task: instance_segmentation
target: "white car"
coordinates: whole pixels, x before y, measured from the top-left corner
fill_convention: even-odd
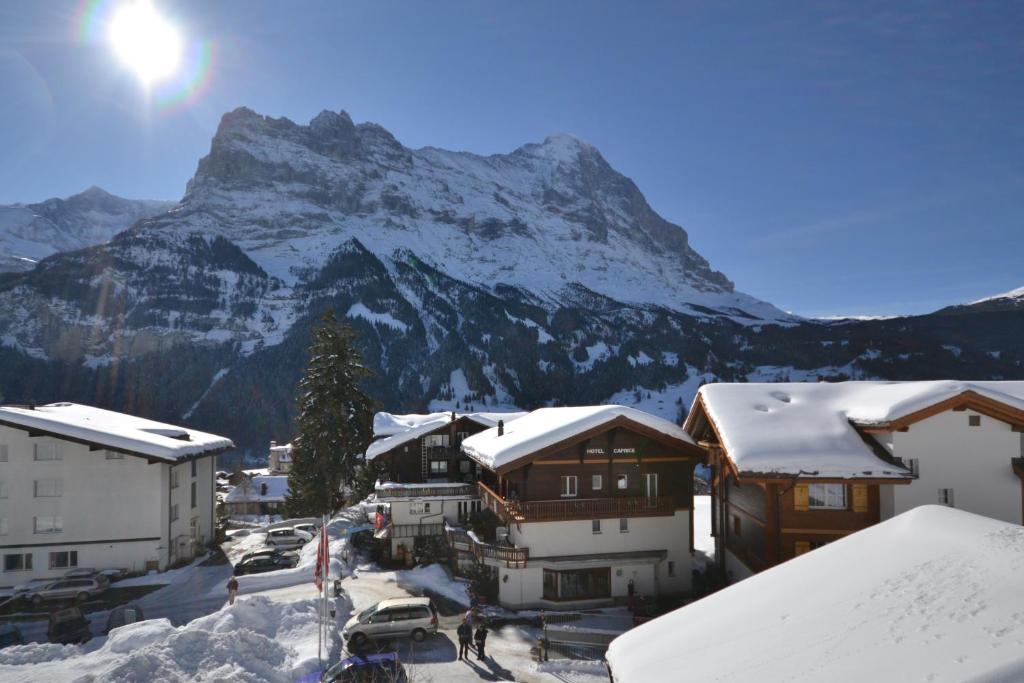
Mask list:
[[[438,618],[437,611],[429,597],[410,597],[384,600],[356,614],[347,622],[342,631],[342,637],[352,648],[361,649],[371,639],[410,638],[416,642],[422,642],[428,634],[436,634],[438,627]]]
[[[318,533],[320,528],[319,525],[312,523],[299,523],[291,527],[296,530],[305,532],[309,534],[310,538],[314,538]]]
[[[295,529],[291,527],[286,527],[269,530],[267,533],[265,543],[268,546],[284,549],[293,549],[301,547],[312,539],[311,535],[303,531]]]

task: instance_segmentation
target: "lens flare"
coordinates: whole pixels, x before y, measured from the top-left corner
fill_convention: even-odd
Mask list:
[[[77,41],[82,44],[111,47],[118,59],[133,71],[144,86],[152,102],[160,109],[173,110],[189,107],[198,100],[209,90],[217,48],[213,40],[206,38],[185,39],[182,31],[159,13],[150,0],[82,0],[75,26]]]

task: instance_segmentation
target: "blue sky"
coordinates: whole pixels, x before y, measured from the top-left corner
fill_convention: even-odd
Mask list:
[[[636,181],[655,210],[688,230],[693,245],[744,291],[803,315],[919,313],[1024,285],[1020,264],[1024,243],[1024,4],[1009,2],[798,3],[656,2],[275,2],[161,3],[187,36],[211,40],[214,52],[207,89],[187,106],[160,109],[102,43],[75,40],[81,3],[0,1],[0,203],[70,195],[93,184],[127,197],[179,198],[223,113],[239,105],[304,123],[322,109],[346,109],[356,121],[376,121],[410,147],[429,145],[484,153],[505,152],[554,132],[572,132],[597,146],[613,166]]]

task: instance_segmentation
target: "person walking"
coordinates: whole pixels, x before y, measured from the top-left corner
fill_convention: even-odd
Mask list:
[[[477,628],[474,637],[477,649],[477,659],[482,661],[485,657],[485,644],[488,632],[488,630],[482,621]]]
[[[239,584],[236,577],[232,576],[227,583],[227,587],[229,595],[229,605],[233,605],[234,603]]]
[[[467,617],[458,627],[457,631],[459,646],[458,660],[469,659],[469,651],[473,634],[472,627]]]

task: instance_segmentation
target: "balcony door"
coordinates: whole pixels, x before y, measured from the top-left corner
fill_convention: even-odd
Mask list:
[[[644,481],[645,495],[649,503],[657,502],[658,494],[658,473],[648,473],[644,475]]]

